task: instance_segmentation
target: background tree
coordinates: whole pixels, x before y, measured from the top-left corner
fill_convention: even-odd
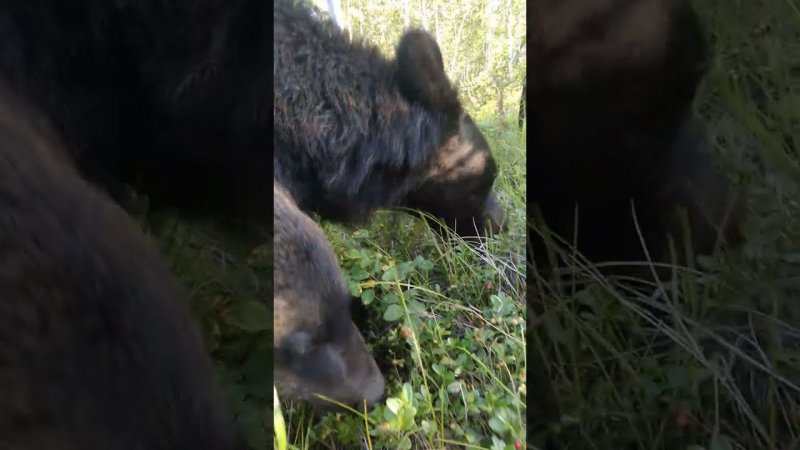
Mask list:
[[[314,0],[321,9],[333,12],[340,26],[356,36],[360,36],[377,45],[386,54],[391,56],[402,32],[409,27],[420,27],[434,35],[441,48],[448,75],[458,86],[462,100],[470,113],[478,117],[496,116],[502,120],[513,120],[515,101],[521,94],[526,64],[525,45],[519,45],[525,38],[525,3],[520,0],[505,1],[495,0],[463,0],[456,2],[443,2],[432,0]]]

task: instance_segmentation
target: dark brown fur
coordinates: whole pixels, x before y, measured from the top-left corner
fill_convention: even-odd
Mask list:
[[[351,317],[350,306],[351,298],[335,256],[324,235],[313,220],[299,210],[283,188],[276,184],[274,188],[274,257],[276,261],[274,276],[274,342],[276,354],[275,382],[283,398],[308,400],[323,406],[324,401],[313,394],[321,394],[344,404],[353,405],[363,400],[373,403],[382,397],[384,386],[383,376],[368,351],[361,335]]]
[[[491,189],[497,172],[488,144],[459,102],[457,94],[446,77],[440,49],[428,32],[408,30],[398,44],[394,61],[363,42],[351,42],[332,22],[315,19],[308,8],[296,6],[292,0],[280,0],[274,7],[275,43],[274,131],[275,195],[275,341],[279,355],[276,366],[276,383],[286,398],[312,399],[314,391],[351,404],[362,399],[374,402],[383,392],[383,379],[350,317],[350,298],[334,256],[322,234],[305,214],[319,213],[322,218],[353,223],[361,221],[377,208],[399,206],[427,211],[463,236],[485,235],[487,225],[500,232],[505,217]]]
[[[529,134],[531,140],[529,190],[534,218],[540,229],[542,217],[550,229],[571,243],[577,234],[577,248],[592,261],[645,261],[649,255],[644,252],[633,217],[633,210],[651,259],[671,263],[668,235],[672,236],[680,250],[686,237],[676,219],[676,210],[687,209],[694,253],[707,254],[714,250],[716,244],[735,237],[738,212],[736,197],[724,175],[715,167],[712,154],[701,129],[692,117],[692,103],[707,62],[706,45],[697,19],[687,0],[534,0],[528,3],[532,24],[530,45]],[[535,260],[543,264],[546,255],[536,231],[530,230]]]
[[[36,113],[22,107],[4,90],[0,90],[0,324],[0,447],[18,450],[228,449],[234,446],[232,424],[214,383],[209,360],[183,298],[154,247],[125,212],[85,182],[57,143],[55,134]]]
[[[302,210],[320,213],[324,218],[352,222],[361,220],[379,207],[404,206],[426,210],[466,235],[484,234],[485,223],[501,217],[498,202],[489,200],[496,170],[488,145],[470,117],[463,110],[446,75],[438,46],[430,35],[420,30],[409,30],[398,43],[396,60],[388,60],[377,49],[361,42],[351,42],[331,21],[319,21],[305,8],[294,6],[290,0],[276,2],[274,13],[275,35],[275,97],[274,101],[275,177],[287,190]],[[431,193],[437,194],[442,201],[434,202]]]

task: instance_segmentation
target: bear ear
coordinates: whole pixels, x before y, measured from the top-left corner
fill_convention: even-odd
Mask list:
[[[402,93],[408,100],[421,103],[427,107],[451,115],[458,115],[461,109],[456,92],[451,85],[445,73],[442,55],[438,45],[430,34],[422,30],[414,29],[406,32],[398,44],[396,52],[397,58],[397,73],[399,86]]]

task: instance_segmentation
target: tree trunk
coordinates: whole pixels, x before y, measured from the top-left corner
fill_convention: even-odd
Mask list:
[[[520,98],[519,104],[518,123],[519,128],[522,129],[524,121],[526,117],[526,106],[527,100],[526,102],[527,92],[527,85],[526,81],[528,77],[526,75],[523,79],[522,92]]]

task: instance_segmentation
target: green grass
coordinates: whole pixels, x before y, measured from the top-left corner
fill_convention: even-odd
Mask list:
[[[352,291],[366,305],[369,318],[360,326],[387,379],[387,400],[366,412],[345,412],[320,415],[301,404],[284,404],[282,410],[289,449],[351,449],[355,448],[422,449],[462,448],[485,449],[512,449],[525,447],[525,263],[524,259],[525,181],[524,137],[515,128],[491,123],[480,125],[492,147],[501,169],[497,184],[501,202],[511,214],[509,232],[488,241],[483,250],[476,250],[462,243],[447,243],[430,231],[424,220],[401,212],[379,211],[365,228],[349,228],[323,223],[323,227],[333,246]]]
[[[577,283],[560,283],[534,276],[530,281],[533,312],[529,312],[529,348],[530,448],[546,448],[545,441],[560,449],[800,449],[800,206],[800,14],[796,0],[705,0],[695,2],[715,45],[714,66],[701,91],[696,110],[706,122],[723,164],[744,192],[749,216],[745,227],[748,240],[743,248],[700,261],[704,271],[677,267],[674,281],[633,292],[599,275],[592,266],[577,267]]]

